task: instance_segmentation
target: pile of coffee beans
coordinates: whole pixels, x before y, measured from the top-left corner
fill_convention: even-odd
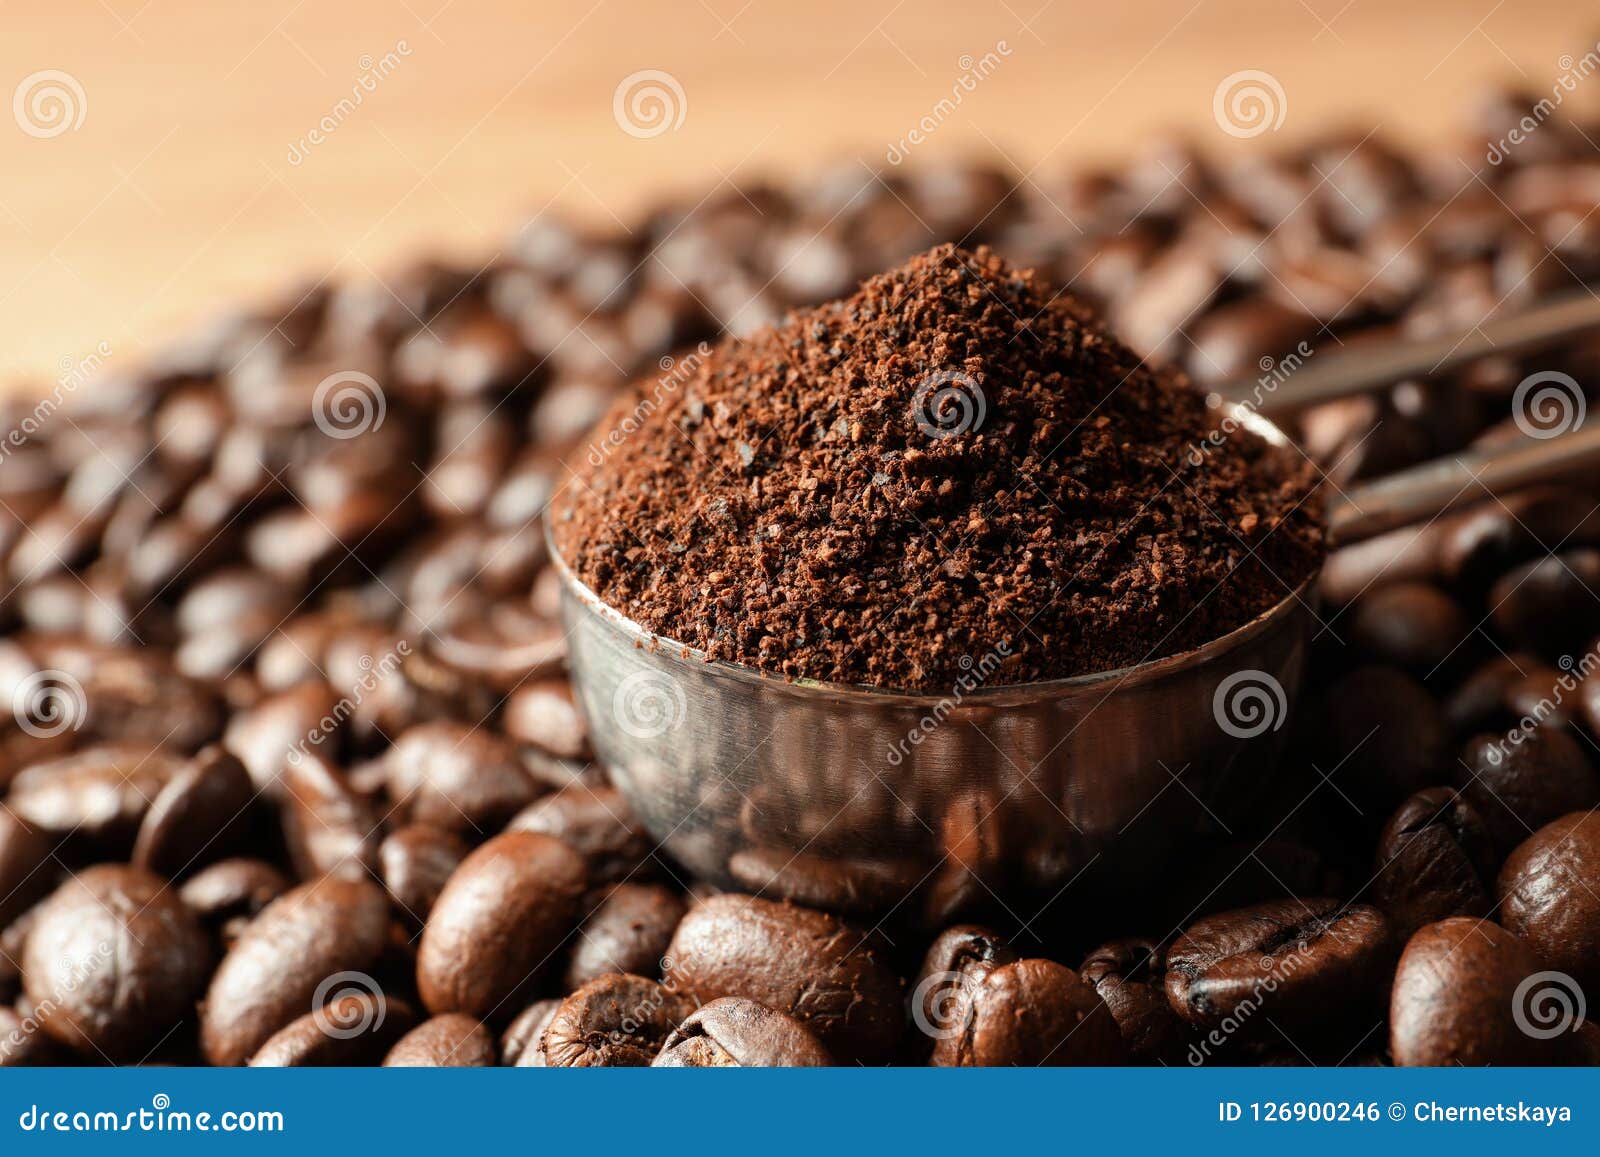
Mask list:
[[[1451,332],[1600,278],[1600,125],[1549,117],[1499,164],[1484,158],[1536,99],[1505,93],[1485,102],[1459,154],[1413,156],[1361,135],[1220,161],[1165,143],[1116,168],[1031,178],[984,165],[872,173],[852,165],[791,187],[754,185],[656,209],[624,231],[593,233],[541,218],[484,268],[424,260],[373,285],[314,285],[224,319],[138,368],[65,397],[8,401],[0,469],[0,687],[12,708],[0,737],[0,1063],[540,1065],[1594,1063],[1600,1050],[1580,1011],[1600,993],[1600,478],[1492,501],[1330,556],[1308,687],[1275,775],[1219,844],[1184,849],[1137,901],[1092,904],[1071,886],[1038,901],[995,895],[935,928],[716,890],[659,853],[593,756],[564,673],[564,640],[540,517],[574,466],[615,449],[587,432],[629,380],[683,382],[701,342],[753,331],[943,242],[981,245],[1094,303],[1131,348],[1207,384],[1244,373],[1271,389],[1307,359],[1353,342]],[[1600,340],[1524,358],[1500,357],[1301,415],[1302,445],[1333,486],[1520,433],[1531,373],[1595,381]]]
[[[1148,368],[1074,300],[992,254],[944,245],[869,280],[850,298],[793,313],[781,326],[720,343],[675,390],[642,413],[626,397],[595,433],[616,452],[586,469],[553,503],[550,522],[561,554],[602,600],[661,637],[782,676],[939,693],[953,687],[978,653],[1005,655],[991,683],[1025,683],[1117,669],[1189,649],[1230,632],[1294,594],[1321,560],[1322,532],[1309,461],[1241,429],[1225,434],[1199,394],[1170,372]]]

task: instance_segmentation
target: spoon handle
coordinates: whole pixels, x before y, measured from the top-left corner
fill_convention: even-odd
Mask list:
[[[1600,296],[1585,292],[1478,326],[1467,332],[1419,341],[1388,341],[1354,344],[1337,353],[1313,353],[1281,380],[1234,379],[1220,384],[1212,392],[1219,401],[1253,405],[1275,419],[1310,405],[1361,393],[1411,377],[1429,377],[1485,356],[1524,353],[1551,346],[1600,326]]]
[[[1431,461],[1349,489],[1329,488],[1326,504],[1330,546],[1344,545],[1437,516],[1466,505],[1542,483],[1558,481],[1588,469],[1600,469],[1600,427],[1600,423],[1552,438],[1528,438],[1512,445],[1488,450],[1466,452]]]

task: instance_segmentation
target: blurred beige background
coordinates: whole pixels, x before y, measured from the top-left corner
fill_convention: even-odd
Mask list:
[[[877,161],[988,55],[997,62],[914,156],[991,151],[1048,171],[1122,151],[1145,134],[1176,127],[1220,148],[1269,148],[1333,123],[1380,124],[1396,137],[1440,139],[1474,93],[1496,79],[1548,94],[1566,56],[1595,50],[1600,14],[1571,0],[840,0],[543,0],[515,5],[504,0],[234,0],[0,0],[0,386],[36,384],[101,349],[110,368],[239,297],[259,297],[301,276],[367,277],[419,248],[464,248],[483,257],[522,219],[548,209],[619,221],[649,195],[860,155]],[[1245,141],[1224,135],[1213,118],[1212,97],[1221,79],[1244,68],[1270,72],[1285,92],[1282,128]],[[646,68],[668,72],[682,88],[681,125],[650,138],[629,135],[613,116],[613,96],[621,79]]]

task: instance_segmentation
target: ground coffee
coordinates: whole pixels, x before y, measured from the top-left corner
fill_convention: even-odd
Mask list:
[[[1323,545],[1307,467],[1241,430],[1216,435],[1204,401],[1175,375],[1151,368],[1107,333],[1082,304],[982,249],[974,253],[944,245],[865,283],[852,298],[793,313],[780,325],[717,346],[679,375],[618,404],[586,465],[555,510],[557,544],[578,573],[605,601],[662,637],[782,675],[921,691],[947,688],[983,654],[1005,656],[991,683],[1028,682],[1114,668],[1178,652],[1228,632],[1285,597],[1316,567]]]

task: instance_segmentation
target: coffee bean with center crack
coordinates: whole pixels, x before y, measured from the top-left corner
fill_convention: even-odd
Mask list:
[[[1524,941],[1492,922],[1457,916],[1423,928],[1408,943],[1400,959],[1390,999],[1390,1049],[1396,1065],[1412,1066],[1561,1064],[1570,1060],[1577,1046],[1570,1032],[1549,1033],[1544,1017],[1560,1018],[1575,1007],[1576,994],[1558,985],[1540,994],[1538,981],[1528,982],[1546,968]]]
[[[623,883],[615,886],[590,912],[577,937],[565,974],[565,985],[574,990],[608,973],[654,974],[660,970],[660,961],[666,953],[676,927],[688,908],[678,895],[662,885]]]
[[[912,1020],[922,1033],[933,1039],[962,1030],[971,1014],[971,995],[989,973],[1020,958],[999,934],[984,926],[968,924],[946,928],[930,945],[912,989]]]
[[[528,832],[507,832],[485,843],[465,859],[441,892],[424,927],[417,962],[417,985],[426,1007],[435,1014],[458,1010],[483,1019],[507,1019],[522,1007],[526,996],[552,964],[559,949],[577,924],[588,880],[582,856],[554,837]]]
[[[743,996],[801,1020],[841,1062],[879,1063],[892,1058],[904,1023],[900,982],[869,936],[826,913],[736,894],[722,894],[696,905],[680,922],[663,966],[667,985],[704,1003],[721,996]]]
[[[431,1018],[414,1028],[395,1044],[383,1061],[384,1067],[494,1067],[497,1063],[497,1052],[494,1038],[481,1022],[465,1014],[451,1013]]]
[[[1045,959],[1023,959],[988,972],[970,996],[971,1012],[963,1031],[937,1040],[931,1060],[933,1065],[970,1067],[1111,1065],[1124,1063],[1127,1053],[1116,1022],[1094,988],[1067,967]]]
[[[1260,1033],[1269,1021],[1292,1033],[1342,1025],[1377,1008],[1382,985],[1392,963],[1388,924],[1378,909],[1362,904],[1346,905],[1335,899],[1288,899],[1205,917],[1175,940],[1167,955],[1166,992],[1174,1011],[1201,1029],[1226,1028],[1229,1023]]]
[[[1451,788],[1431,788],[1410,796],[1390,818],[1379,837],[1372,888],[1375,903],[1387,916],[1397,944],[1405,942],[1422,926],[1453,916],[1488,916],[1491,906],[1492,881],[1500,859],[1496,844],[1476,809]]]
[[[382,958],[387,941],[388,905],[384,893],[373,884],[330,877],[300,886],[274,901],[246,928],[213,976],[203,1007],[201,1043],[207,1060],[214,1065],[242,1065],[278,1030],[315,1008],[314,995],[326,999],[328,982],[342,973],[371,974]]]
[[[1191,1035],[1184,1021],[1173,1010],[1164,992],[1166,953],[1157,942],[1140,937],[1111,941],[1088,954],[1079,970],[1079,975],[1094,987],[1116,1022],[1132,1061],[1143,1063],[1172,1063],[1183,1055]]]
[[[564,999],[543,1032],[541,1050],[547,1067],[648,1067],[674,1029],[696,1008],[693,999],[645,978],[623,974],[611,974],[592,981]]]
[[[822,1067],[834,1064],[826,1049],[806,1027],[797,1020],[751,1000],[727,997],[709,1002],[690,1014],[668,1037],[652,1063],[654,1067]]]
[[[1507,929],[1523,938],[1546,965],[1570,975],[1585,991],[1600,996],[1600,833],[1600,813],[1589,811],[1571,813],[1541,828],[1513,851],[1498,876],[1499,920]]]
[[[72,877],[41,905],[24,947],[22,973],[25,993],[34,1006],[52,1008],[42,1030],[91,1059],[136,1060],[188,1016],[205,985],[212,950],[202,926],[163,879],[138,868],[100,864]]]

